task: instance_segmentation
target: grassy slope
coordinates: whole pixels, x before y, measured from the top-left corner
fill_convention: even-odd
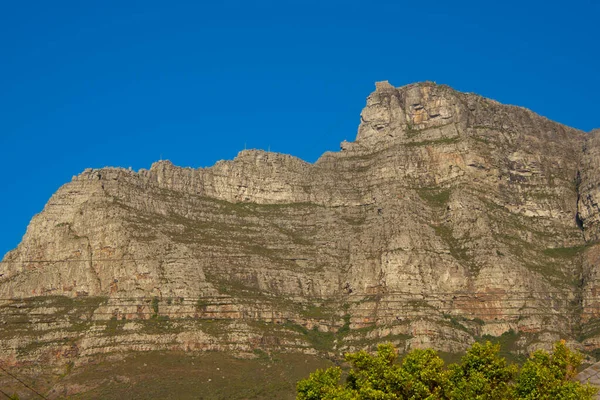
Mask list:
[[[103,360],[80,369],[75,368],[72,372],[61,380],[57,388],[74,387],[93,384],[95,388],[67,397],[71,399],[147,399],[152,398],[175,399],[295,399],[295,383],[316,369],[331,366],[331,362],[314,356],[295,354],[275,354],[271,356],[261,353],[257,359],[238,359],[222,353],[212,352],[192,355],[179,352],[148,352],[132,354],[120,361]],[[65,395],[64,390],[58,390],[55,394]]]

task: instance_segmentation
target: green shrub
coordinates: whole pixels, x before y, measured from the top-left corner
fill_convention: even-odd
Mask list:
[[[362,351],[346,354],[345,358],[351,367],[345,382],[341,382],[342,370],[338,367],[315,371],[306,379],[299,381],[297,385],[297,400],[365,399],[398,400],[403,399],[420,400],[466,400],[475,399],[480,400],[525,399],[592,400],[598,389],[573,380],[582,359],[581,354],[570,351],[562,340],[555,344],[553,352],[537,351],[531,355],[522,368],[508,362],[499,355],[500,345],[489,342],[474,344],[458,363],[445,366],[443,361],[434,350],[413,350],[406,355],[401,363],[398,362],[398,353],[392,344],[380,344],[375,355]]]

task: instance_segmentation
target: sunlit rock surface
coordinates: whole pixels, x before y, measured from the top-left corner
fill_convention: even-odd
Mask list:
[[[33,218],[20,245],[5,256],[0,268],[0,352],[4,361],[16,365],[46,360],[49,364],[75,360],[79,363],[100,353],[155,350],[217,350],[252,355],[257,350],[336,354],[390,340],[404,350],[430,346],[449,353],[459,352],[484,335],[507,337],[512,352],[525,353],[564,337],[582,350],[600,349],[600,248],[595,244],[600,234],[600,133],[589,134],[555,123],[530,111],[428,82],[398,88],[381,81],[363,109],[356,142],[343,142],[341,152],[326,153],[313,165],[291,156],[247,149],[234,158],[203,169],[180,168],[165,160],[137,172],[114,167],[82,172],[54,194],[42,212]]]

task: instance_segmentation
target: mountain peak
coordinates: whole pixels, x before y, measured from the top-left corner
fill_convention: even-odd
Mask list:
[[[479,337],[512,332],[519,352],[528,352],[560,335],[591,349],[600,348],[600,336],[595,329],[600,301],[600,191],[600,140],[527,111],[427,81],[395,88],[385,80],[376,84],[363,109],[356,143],[343,143],[341,152],[327,153],[312,165],[289,155],[255,150],[242,150],[235,159],[204,168],[181,168],[164,159],[139,172],[113,168],[86,171],[58,190],[41,213],[33,218],[20,245],[0,263],[0,298],[10,306],[0,309],[0,317],[24,322],[53,317],[62,324],[36,325],[36,335],[23,336],[18,323],[3,326],[0,353],[20,362],[53,359],[60,353],[65,363],[76,352],[88,355],[142,349],[210,349],[224,351],[282,350],[340,352],[390,339],[406,349],[427,345],[448,352],[459,352]],[[319,330],[332,339],[319,345],[312,340]],[[69,329],[69,348],[57,353],[64,345],[64,329]],[[212,318],[225,322],[203,324]],[[70,307],[85,314],[70,313]]]

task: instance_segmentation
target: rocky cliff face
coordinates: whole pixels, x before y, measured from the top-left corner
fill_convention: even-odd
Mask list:
[[[396,88],[383,81],[367,99],[355,142],[343,142],[341,152],[324,154],[314,165],[286,155],[250,150],[207,169],[179,168],[164,160],[137,172],[116,168],[84,171],[52,196],[42,213],[34,217],[20,245],[6,255],[0,267],[0,319],[1,352],[6,362],[21,363],[37,360],[82,360],[97,353],[154,349],[215,349],[250,354],[257,349],[337,354],[386,340],[406,349],[430,345],[446,352],[459,352],[483,335],[505,336],[514,352],[526,352],[564,337],[589,350],[599,348],[600,247],[594,245],[600,234],[599,147],[598,131],[589,135],[548,120],[530,111],[427,82]]]

